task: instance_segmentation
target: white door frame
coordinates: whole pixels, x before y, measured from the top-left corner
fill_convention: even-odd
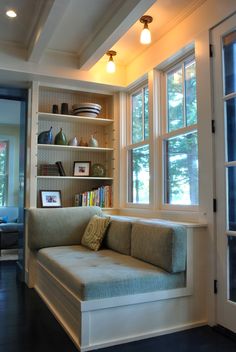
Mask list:
[[[215,165],[217,206],[216,221],[216,265],[217,271],[218,289],[216,311],[216,323],[236,333],[236,303],[229,300],[228,260],[228,242],[227,235],[231,234],[227,229],[227,194],[226,190],[227,184],[226,172],[225,141],[226,136],[225,115],[225,105],[226,97],[224,96],[223,77],[222,44],[222,37],[236,28],[236,15],[233,15],[212,30],[212,40],[214,57],[212,63],[213,63],[214,103],[214,117],[216,122],[215,145]],[[236,231],[232,234],[235,235]]]

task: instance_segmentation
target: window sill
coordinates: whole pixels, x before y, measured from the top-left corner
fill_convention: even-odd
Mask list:
[[[121,208],[117,209],[116,214],[118,215],[125,216],[129,216],[142,218],[155,219],[159,219],[178,222],[185,223],[193,223],[196,225],[198,224],[202,226],[207,224],[207,220],[206,213],[204,213],[197,211],[175,210],[154,210],[149,208],[149,209],[142,207],[144,208]]]

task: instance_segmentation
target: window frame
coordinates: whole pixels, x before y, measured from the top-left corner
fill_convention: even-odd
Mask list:
[[[152,131],[150,127],[151,127],[150,120],[150,92],[148,80],[145,80],[139,85],[132,89],[127,92],[127,109],[126,124],[127,128],[125,149],[126,155],[126,187],[125,206],[129,208],[151,208],[151,147],[150,143],[151,137],[150,135]],[[129,186],[130,184],[131,173],[130,162],[131,157],[130,157],[132,150],[143,147],[148,145],[149,149],[149,172],[150,176],[149,183],[149,203],[138,203],[129,201],[129,196],[131,191]],[[132,136],[133,119],[132,112],[132,97],[139,92],[142,91],[143,102],[145,101],[144,92],[146,87],[149,91],[149,97],[148,101],[149,109],[149,135],[147,139],[145,139],[145,116],[144,112],[145,108],[144,103],[142,109],[143,133],[143,138],[140,142],[133,143]]]
[[[166,170],[165,147],[166,141],[174,137],[180,136],[184,134],[196,131],[198,135],[197,139],[199,144],[198,123],[198,109],[197,112],[197,123],[187,126],[186,109],[185,78],[182,83],[183,91],[183,117],[184,127],[178,128],[169,132],[168,109],[168,99],[167,82],[167,78],[169,73],[175,71],[179,67],[181,67],[183,73],[183,68],[185,68],[187,63],[189,63],[194,60],[196,64],[196,59],[194,53],[189,54],[184,56],[177,61],[173,63],[167,67],[162,69],[161,74],[161,88],[160,92],[161,96],[161,109],[160,129],[161,163],[161,167],[162,171],[160,176],[161,178],[161,195],[160,210],[192,211],[199,212],[199,200],[198,204],[192,205],[171,204],[166,202]],[[198,178],[198,196],[199,194],[199,176]],[[199,149],[198,151],[198,162],[199,160]],[[199,168],[198,170],[198,177],[199,175]]]
[[[6,178],[6,182],[5,199],[5,204],[4,204],[0,206],[4,206],[3,207],[8,205],[8,198],[9,180],[9,159],[10,147],[9,140],[5,139],[0,139],[0,143],[5,143],[6,145],[6,156],[5,167],[6,171],[5,174],[0,174],[2,176]]]

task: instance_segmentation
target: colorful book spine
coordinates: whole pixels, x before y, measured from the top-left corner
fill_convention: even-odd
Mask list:
[[[102,208],[108,208],[112,207],[112,186],[106,185],[107,186],[102,186],[97,189],[93,189],[93,190],[81,193],[75,195],[75,200],[74,202],[75,206],[99,206]]]

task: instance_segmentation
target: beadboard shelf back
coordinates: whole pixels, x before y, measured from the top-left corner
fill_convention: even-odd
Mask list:
[[[43,131],[48,131],[52,126],[53,144],[57,134],[61,128],[66,137],[67,142],[75,137],[80,145],[75,146],[67,145],[45,144],[38,144],[35,146],[36,154],[36,181],[37,189],[36,206],[41,207],[39,194],[41,190],[60,190],[62,197],[62,207],[75,206],[75,195],[88,192],[108,186],[110,189],[114,181],[114,97],[110,94],[88,92],[42,86],[38,85],[38,102],[35,113],[36,137]],[[93,176],[85,177],[79,177],[73,176],[74,161],[79,162],[91,162],[91,167],[95,164],[103,164],[106,174],[102,177]],[[83,116],[72,115],[72,105],[86,102],[101,104],[101,112],[96,118]],[[53,164],[59,161],[62,163],[65,175],[44,174],[47,170],[44,165]],[[88,146],[89,140],[93,136],[98,142],[98,147],[92,147]],[[68,104],[68,114],[61,114],[61,109],[62,103]],[[58,105],[58,113],[52,113],[52,105]],[[113,200],[113,193],[109,196]]]

